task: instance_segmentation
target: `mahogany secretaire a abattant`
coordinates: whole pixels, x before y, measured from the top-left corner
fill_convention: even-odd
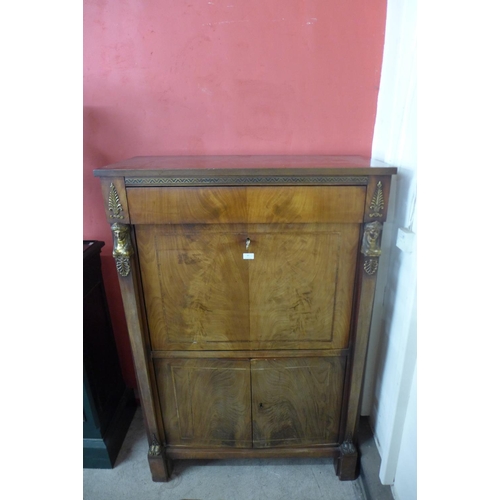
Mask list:
[[[357,428],[362,384],[380,252],[381,231],[386,217],[391,180],[397,169],[377,161],[353,156],[180,156],[176,157],[135,157],[94,171],[101,181],[106,215],[115,239],[113,252],[119,277],[149,443],[148,458],[153,480],[168,481],[174,459],[201,458],[276,457],[331,457],[340,480],[354,480],[358,469]]]

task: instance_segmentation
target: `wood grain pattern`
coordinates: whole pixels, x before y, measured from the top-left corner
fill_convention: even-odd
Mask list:
[[[340,187],[324,186],[270,186],[266,187],[246,187],[248,223],[333,223],[338,222],[353,223],[362,221],[364,207],[365,187],[357,186],[344,186]]]
[[[267,186],[263,187],[163,187],[127,188],[128,205],[131,220],[133,224],[258,223],[300,223],[345,222],[360,223],[363,218],[366,188],[362,186]]]
[[[291,226],[285,228],[277,226],[253,226],[251,247],[255,253],[255,259],[249,263],[250,317],[250,329],[253,341],[259,349],[311,349],[342,348],[348,346],[349,329],[359,229],[357,225],[344,224]]]
[[[345,358],[316,358],[251,360],[252,370],[252,403],[254,447],[297,446],[306,446],[314,444],[334,444],[338,441],[345,363]]]
[[[193,447],[228,447],[243,448],[252,446],[251,419],[250,364],[248,360],[194,359],[156,359],[155,363],[158,385],[159,398],[163,414],[163,421],[169,445],[179,445]]]
[[[359,230],[356,224],[263,225],[160,226],[156,225],[138,226],[136,230],[152,346],[153,350],[282,349],[340,349],[348,347],[351,309]],[[254,253],[254,260],[242,260],[247,236],[251,240],[249,251]]]
[[[135,224],[144,224],[223,223],[241,223],[247,221],[246,196],[246,187],[224,188],[201,188],[197,187],[163,188],[148,187],[146,188],[131,188],[127,190],[131,220]]]
[[[237,342],[247,342],[249,338],[248,297],[248,266],[242,257],[246,233],[223,231],[193,232],[188,228],[164,226],[137,226],[137,238],[143,276],[151,339],[152,349],[187,349],[226,348]]]

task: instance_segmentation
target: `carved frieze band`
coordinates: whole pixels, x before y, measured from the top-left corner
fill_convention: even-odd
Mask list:
[[[126,277],[130,272],[130,258],[133,254],[133,248],[131,242],[129,226],[121,223],[115,223],[110,227],[113,233],[114,241],[113,252],[112,254],[115,259],[117,270],[120,276]]]
[[[384,199],[382,187],[382,183],[383,182],[379,181],[376,186],[376,190],[372,199],[371,203],[369,207],[372,211],[369,215],[369,217],[382,217],[385,204]]]
[[[363,268],[367,274],[372,275],[376,273],[378,269],[378,261],[381,254],[381,241],[382,223],[376,221],[365,224],[365,225],[362,243],[361,252],[365,257]]]
[[[188,185],[292,185],[296,184],[301,185],[305,184],[336,185],[368,185],[368,176],[298,176],[263,176],[253,177],[226,176],[222,177],[184,177],[174,178],[152,177],[125,177],[125,186],[165,186]]]
[[[108,207],[110,214],[110,218],[122,219],[125,217],[120,214],[124,211],[118,195],[116,188],[113,183],[111,183],[109,192],[108,201]]]

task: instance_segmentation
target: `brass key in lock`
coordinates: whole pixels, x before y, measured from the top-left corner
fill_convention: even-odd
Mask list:
[[[245,253],[243,253],[243,259],[246,260],[253,260],[254,258],[254,253],[249,253],[248,250],[251,243],[251,242],[250,238],[247,237],[245,244]]]

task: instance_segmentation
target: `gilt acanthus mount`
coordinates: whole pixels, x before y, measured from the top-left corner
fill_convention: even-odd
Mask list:
[[[123,219],[125,217],[122,215],[123,209],[122,204],[121,204],[117,190],[113,183],[111,183],[110,186],[108,200],[108,209],[110,213],[111,218],[119,219]]]
[[[385,204],[383,193],[382,184],[380,180],[376,185],[376,189],[369,207],[372,212],[368,216],[372,218],[377,217],[375,218],[383,217],[383,212]]]

